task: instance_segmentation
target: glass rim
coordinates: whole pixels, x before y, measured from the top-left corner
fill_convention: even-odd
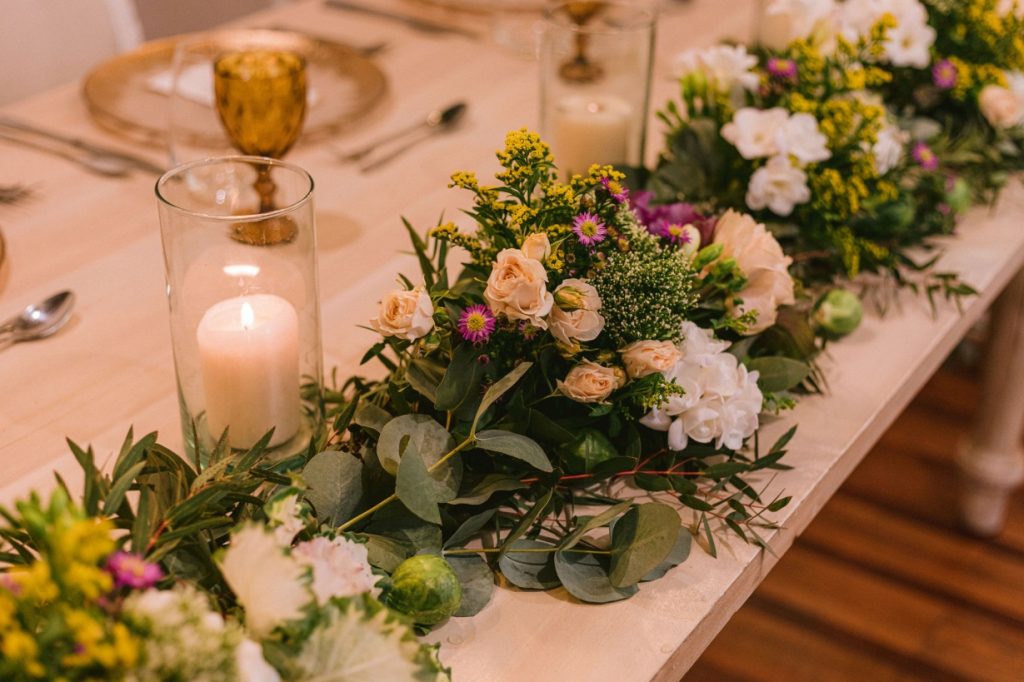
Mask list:
[[[264,220],[285,215],[292,212],[311,199],[316,184],[310,173],[300,166],[268,157],[244,155],[225,155],[194,160],[177,166],[165,172],[155,183],[154,190],[157,198],[161,204],[194,218],[212,221],[234,222]],[[286,206],[270,211],[239,215],[222,215],[206,213],[181,206],[171,200],[161,192],[163,186],[176,178],[181,178],[183,174],[196,168],[228,163],[242,163],[266,165],[284,168],[305,178],[308,182],[308,189],[300,198]]]
[[[616,0],[606,1],[601,4],[611,7],[628,10],[634,14],[635,19],[622,26],[614,28],[610,27],[594,28],[574,23],[563,16],[562,10],[571,3],[567,0],[560,0],[550,4],[544,9],[543,16],[545,23],[548,27],[557,27],[572,33],[577,33],[589,35],[615,35],[646,30],[653,30],[657,16],[656,10],[652,7],[639,6],[633,3]]]

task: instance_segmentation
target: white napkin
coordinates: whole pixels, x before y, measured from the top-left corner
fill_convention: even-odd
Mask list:
[[[214,106],[214,86],[212,65],[205,63],[195,63],[182,70],[178,78],[177,89],[179,95],[191,101],[210,107]],[[175,87],[174,71],[169,68],[151,75],[146,82],[146,86],[149,90],[169,97],[174,91]],[[307,107],[314,107],[318,100],[318,94],[314,87],[307,87]]]

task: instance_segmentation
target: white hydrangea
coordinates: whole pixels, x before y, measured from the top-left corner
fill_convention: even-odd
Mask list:
[[[240,680],[244,682],[277,682],[280,678],[276,670],[265,661],[260,645],[246,638],[237,622],[227,622],[211,608],[207,596],[189,585],[177,585],[171,590],[164,591],[153,589],[133,593],[125,600],[124,615],[144,635],[139,665],[127,679],[140,682],[157,679],[186,679],[192,682],[221,682],[225,680]]]
[[[357,543],[340,536],[332,539],[321,536],[299,544],[293,549],[293,555],[299,563],[311,568],[311,589],[318,603],[324,605],[333,597],[351,597],[372,591],[376,597],[379,592],[375,587],[377,581],[368,562],[368,551],[366,545]]]
[[[681,359],[664,376],[682,387],[685,393],[671,398],[641,418],[641,423],[655,430],[667,432],[668,446],[674,450],[683,450],[691,439],[703,443],[714,442],[717,448],[739,449],[745,440],[756,431],[763,400],[761,392],[757,385],[758,373],[749,371],[732,354],[725,352],[729,344],[714,338],[713,333],[688,321],[683,323],[684,340],[679,344]]]

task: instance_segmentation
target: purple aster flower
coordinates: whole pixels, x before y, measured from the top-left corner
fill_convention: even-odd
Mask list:
[[[574,220],[572,229],[581,244],[585,246],[591,246],[604,240],[607,232],[606,226],[597,215],[591,212],[586,212],[577,216]]]
[[[0,588],[1,588],[16,596],[21,593],[21,586],[9,573],[5,572],[0,574]]]
[[[694,226],[689,225],[670,224],[667,229],[667,233],[666,238],[678,245],[685,246],[692,244],[695,239],[695,232],[686,228]]]
[[[475,344],[486,342],[496,327],[496,318],[487,306],[482,304],[475,304],[464,309],[458,320],[457,326],[460,333],[464,339]]]
[[[619,182],[604,176],[601,180],[602,186],[609,192],[614,200],[619,203],[625,203],[629,198],[629,190]]]
[[[914,146],[912,150],[912,157],[924,170],[933,171],[937,169],[939,165],[939,159],[927,144],[919,141]]]
[[[776,79],[794,81],[797,79],[797,65],[795,61],[788,59],[773,57],[768,60],[767,65],[767,70],[770,75]]]
[[[528,342],[534,340],[537,336],[540,330],[536,327],[525,320],[524,320],[519,323],[519,330],[523,337],[524,341]]]
[[[944,202],[940,202],[937,206],[937,210],[943,215],[948,215],[953,211],[950,205]]]
[[[113,554],[108,559],[106,568],[113,576],[117,587],[128,587],[134,589],[147,589],[157,583],[165,575],[158,564],[148,562],[139,554],[121,551]]]
[[[641,224],[645,226],[650,233],[666,239],[672,239],[671,226],[679,226],[692,225],[698,229],[702,244],[711,244],[715,223],[715,218],[701,215],[692,204],[684,203],[660,204],[652,206],[653,192],[634,192],[630,199],[634,212]]]
[[[958,78],[958,70],[954,63],[947,59],[944,59],[935,64],[932,70],[932,76],[935,86],[946,91],[956,86]]]

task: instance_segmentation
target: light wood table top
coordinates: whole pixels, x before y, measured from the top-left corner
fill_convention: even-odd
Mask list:
[[[765,427],[762,442],[770,442],[794,421],[801,425],[786,461],[796,469],[778,474],[770,486],[795,498],[778,517],[785,527],[770,536],[774,556],[738,542],[721,543],[717,560],[695,547],[688,562],[626,601],[600,606],[573,603],[562,591],[534,594],[499,588],[491,605],[473,619],[455,619],[431,636],[442,643],[442,656],[460,680],[677,680],[737,609],[1024,262],[1024,193],[1015,185],[996,210],[975,209],[963,223],[959,237],[947,240],[942,266],[959,272],[982,293],[967,302],[962,315],[946,304],[932,317],[925,300],[906,297],[884,320],[872,314],[850,338],[830,347],[825,361],[832,395],[806,399],[791,413]],[[157,429],[171,448],[181,444],[153,178],[140,174],[121,180],[96,178],[61,160],[0,142],[0,183],[16,181],[33,185],[37,197],[19,206],[0,208],[10,261],[0,273],[0,316],[5,317],[63,287],[76,291],[79,306],[70,326],[49,341],[14,346],[0,355],[0,501],[5,502],[33,487],[51,487],[53,468],[76,480],[76,467],[63,438],[92,444],[100,456],[115,452],[130,424],[138,434]],[[507,130],[537,122],[537,67],[489,45],[457,37],[423,37],[395,23],[323,8],[318,2],[303,2],[250,19],[262,25],[277,23],[356,42],[387,39],[393,46],[379,58],[392,83],[388,101],[357,128],[335,140],[339,147],[352,147],[459,98],[472,108],[464,128],[416,146],[397,161],[370,175],[336,163],[325,145],[298,147],[287,159],[308,169],[315,179],[326,366],[340,366],[339,376],[351,371],[374,335],[359,329],[399,270],[415,272],[399,217],[403,215],[422,228],[433,225],[441,211],[454,218],[469,196],[446,188],[451,171],[472,168],[482,179],[498,168],[493,155]],[[681,49],[727,36],[743,39],[749,34],[752,2],[730,2],[726,13],[718,0],[699,0],[662,18],[652,103],[661,104],[677,89],[670,77],[671,57]],[[3,109],[38,124],[110,144],[118,141],[92,125],[74,83]],[[661,129],[651,124],[649,151],[657,151]],[[161,150],[140,150],[160,161]]]

